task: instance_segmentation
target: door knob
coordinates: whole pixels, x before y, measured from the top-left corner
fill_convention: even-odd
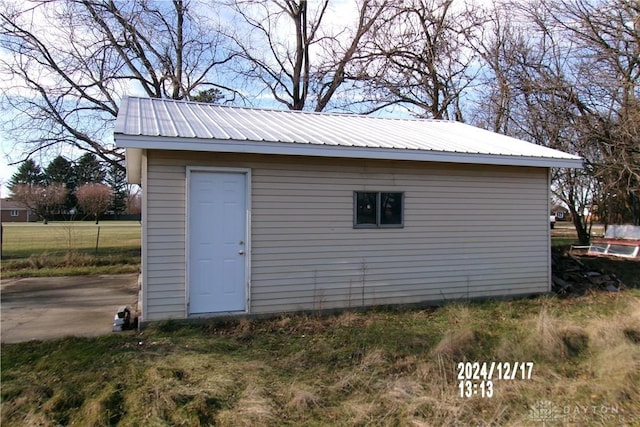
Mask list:
[[[244,250],[240,250],[239,249],[238,254],[243,255],[244,255],[245,251],[244,253]]]

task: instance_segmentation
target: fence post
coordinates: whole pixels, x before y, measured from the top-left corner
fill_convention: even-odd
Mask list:
[[[99,255],[98,254],[99,241],[100,233],[100,226],[98,226],[97,233],[96,241],[95,252],[95,256]]]

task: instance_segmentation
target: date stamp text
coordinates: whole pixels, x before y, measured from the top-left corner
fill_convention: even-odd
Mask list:
[[[461,398],[469,398],[473,396],[479,396],[485,398],[491,398],[494,393],[494,381],[499,380],[531,380],[533,374],[534,362],[504,362],[493,361],[491,362],[461,362],[457,363],[457,376],[459,393]]]

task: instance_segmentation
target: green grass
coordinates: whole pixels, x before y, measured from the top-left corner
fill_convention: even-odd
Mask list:
[[[2,346],[2,426],[41,425],[289,425],[537,425],[535,406],[545,402],[563,416],[562,425],[637,425],[640,421],[640,290],[634,289],[617,294],[593,293],[574,299],[544,298],[452,304],[443,307],[405,310],[372,310],[365,313],[348,312],[332,316],[285,315],[267,320],[206,321],[195,325],[169,321],[151,325],[141,333],[132,332],[85,339],[76,338]],[[461,361],[534,362],[532,379],[495,380],[493,398],[459,396],[456,363]],[[569,408],[572,417],[562,413]]]
[[[555,229],[551,229],[552,246],[565,246],[578,245],[579,241],[577,237],[577,233],[572,223],[564,221],[560,221],[556,222]],[[604,232],[604,226],[599,224],[594,224],[591,230],[591,236],[602,236]]]
[[[39,223],[3,223],[2,278],[21,277],[128,273],[138,271],[140,262],[140,224],[136,222],[114,221],[105,221],[97,225],[91,222],[52,222],[46,225]]]

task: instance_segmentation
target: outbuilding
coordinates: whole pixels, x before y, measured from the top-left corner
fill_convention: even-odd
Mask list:
[[[362,307],[376,305],[440,302],[459,299],[529,295],[549,292],[551,275],[549,222],[550,168],[582,166],[579,157],[453,121],[386,118],[356,115],[241,108],[182,101],[130,97],[123,100],[115,125],[115,145],[125,148],[128,179],[143,186],[141,321],[236,314],[259,314]]]

